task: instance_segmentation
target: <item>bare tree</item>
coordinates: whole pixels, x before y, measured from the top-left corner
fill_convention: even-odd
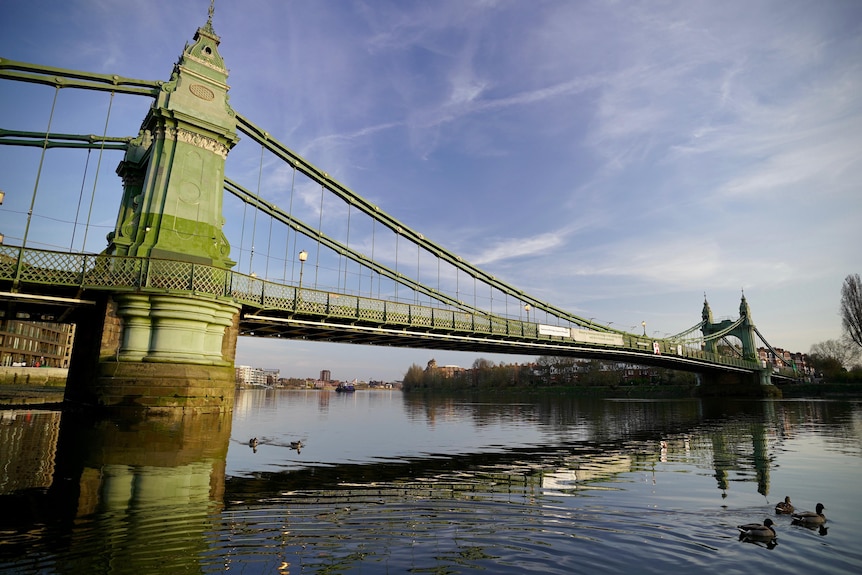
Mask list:
[[[847,334],[855,344],[862,348],[862,283],[859,274],[851,274],[846,277],[842,288],[841,309],[842,325]]]
[[[858,356],[858,351],[846,341],[836,340],[826,340],[826,341],[812,344],[809,355],[816,361],[822,363],[832,363],[844,369],[848,368]]]

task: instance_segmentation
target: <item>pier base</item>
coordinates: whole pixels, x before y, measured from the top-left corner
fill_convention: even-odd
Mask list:
[[[765,377],[763,371],[753,374],[748,374],[720,372],[711,372],[700,374],[701,382],[697,389],[697,396],[702,397],[739,397],[762,398],[781,398],[782,394],[780,389],[771,382],[767,373]]]
[[[84,317],[79,318],[66,392],[66,401],[107,408],[130,408],[201,413],[232,411],[235,391],[234,361],[238,329],[239,305],[227,300],[181,295],[131,293],[108,296]]]

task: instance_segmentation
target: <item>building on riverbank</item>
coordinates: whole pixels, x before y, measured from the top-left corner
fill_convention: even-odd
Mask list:
[[[761,347],[758,350],[758,356],[764,366],[770,366],[774,368],[794,367],[800,375],[808,377],[814,374],[807,354],[796,352],[792,352],[779,348],[769,349]]]
[[[75,331],[74,325],[0,318],[0,366],[9,367],[45,367],[68,368],[70,360]]]
[[[273,386],[278,383],[280,371],[279,369],[265,368],[259,368],[245,365],[235,366],[236,378],[236,383],[238,387],[258,386]]]

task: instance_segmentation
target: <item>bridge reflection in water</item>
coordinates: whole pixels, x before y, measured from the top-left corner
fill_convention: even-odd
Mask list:
[[[635,511],[643,524],[693,519],[663,516],[636,499],[647,489],[684,486],[675,496],[714,507],[716,489],[744,500],[748,491],[780,501],[785,493],[769,493],[777,450],[814,419],[839,435],[854,432],[845,425],[854,418],[852,404],[822,402],[612,401],[565,399],[469,401],[382,394],[365,408],[362,397],[319,399],[328,393],[297,394],[270,390],[241,393],[234,416],[254,421],[268,437],[253,455],[244,436],[231,439],[232,429],[244,434],[247,429],[221,414],[127,419],[117,416],[92,422],[73,413],[4,411],[0,431],[0,508],[4,543],[0,546],[0,567],[52,572],[207,572],[254,563],[268,573],[290,563],[312,569],[335,564],[344,572],[373,556],[390,558],[395,570],[412,544],[442,545],[446,530],[455,529],[477,557],[455,559],[442,552],[434,561],[487,561],[502,542],[489,534],[484,513],[493,513],[502,531],[538,544],[549,534],[556,515],[570,513],[560,498],[615,496],[602,500],[607,516],[581,510],[565,529],[593,529],[600,526],[636,537],[624,516]],[[356,429],[357,418],[399,410],[411,423],[411,435],[396,433],[403,454],[395,456],[376,438],[385,422],[374,416]],[[301,456],[279,445],[278,430],[303,425],[312,434]],[[327,450],[326,430],[349,443],[346,457]],[[461,440],[450,433],[461,426],[471,435]],[[428,562],[435,553],[412,549]],[[697,517],[696,523],[733,520]],[[522,522],[535,523],[534,528],[519,531]]]
[[[77,573],[136,572],[141,573],[161,572],[164,566],[194,564],[196,555],[206,551],[212,518],[217,517],[224,497],[225,463],[231,424],[230,416],[215,413],[148,418],[118,416],[94,421],[74,413],[5,411],[0,429],[0,462],[0,499],[3,510],[0,529],[8,536],[2,557],[62,553],[62,571]],[[45,468],[54,472],[45,478]]]

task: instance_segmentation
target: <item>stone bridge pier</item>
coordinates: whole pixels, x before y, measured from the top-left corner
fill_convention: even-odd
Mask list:
[[[106,255],[176,261],[176,270],[189,263],[229,270],[236,263],[229,259],[230,246],[222,231],[224,167],[229,150],[238,142],[235,113],[228,104],[227,68],[218,51],[219,38],[212,29],[212,11],[206,25],[199,28],[175,65],[169,81],[164,83],[117,171],[123,182],[123,193],[115,229],[108,236]],[[67,386],[67,400],[107,407],[121,406],[202,411],[231,411],[233,404],[235,382],[234,365],[239,306],[230,299],[209,298],[186,292],[179,281],[161,291],[117,292],[100,297],[94,309],[78,310],[76,339]]]

